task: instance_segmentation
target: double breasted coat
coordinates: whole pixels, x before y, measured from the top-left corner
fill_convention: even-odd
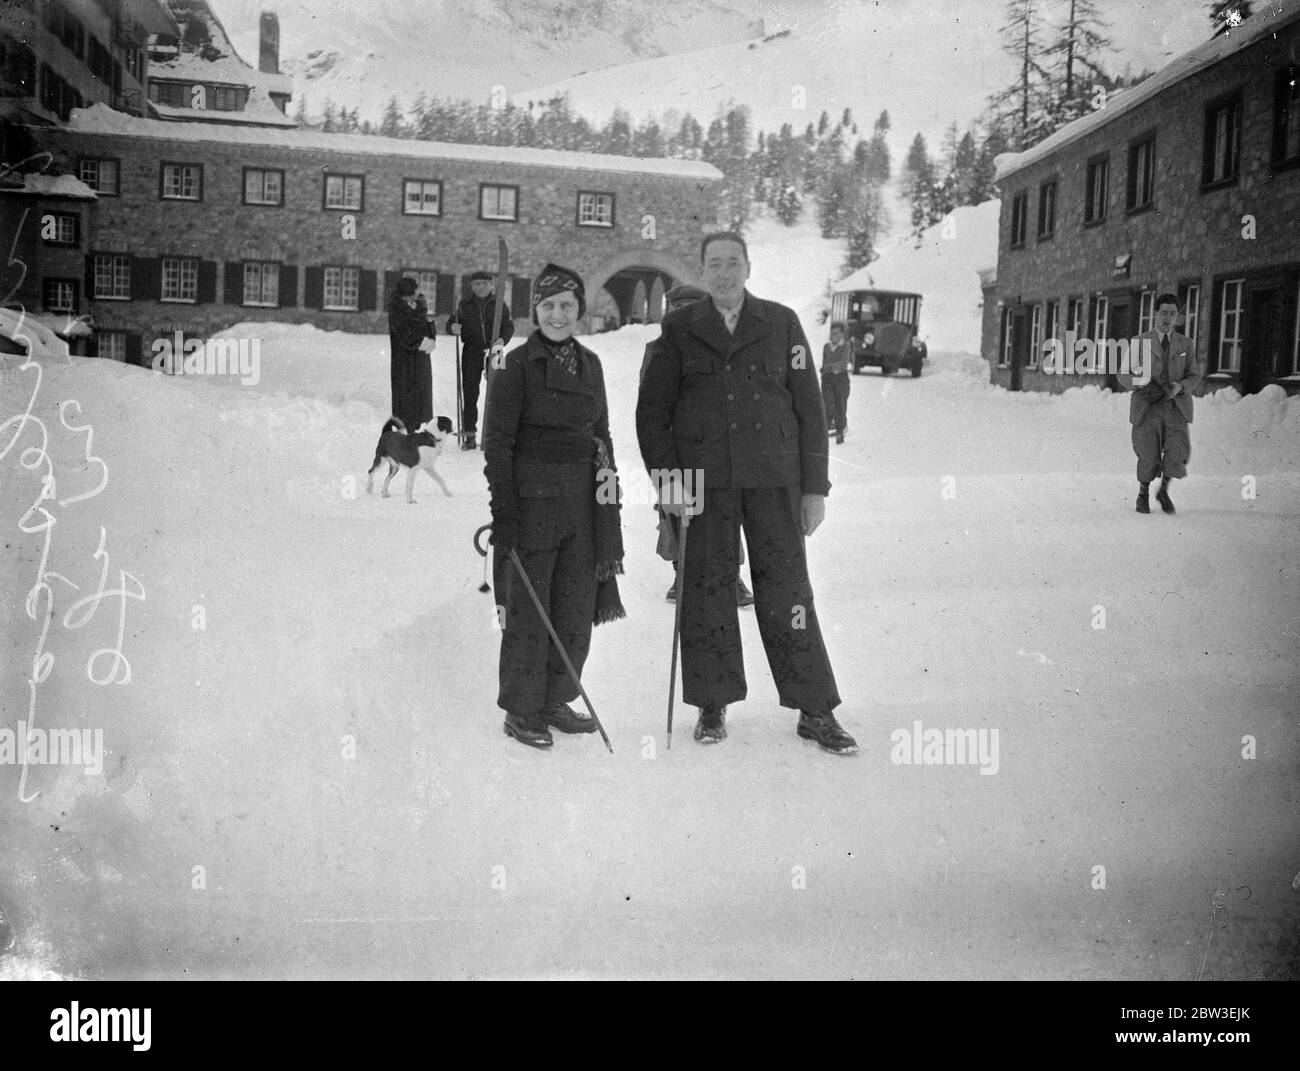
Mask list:
[[[427,306],[421,299],[412,307],[400,296],[394,293],[388,307],[391,353],[390,377],[392,393],[393,413],[413,433],[420,425],[433,420],[432,373],[429,354],[419,350],[423,338],[436,338],[436,329],[427,316]]]

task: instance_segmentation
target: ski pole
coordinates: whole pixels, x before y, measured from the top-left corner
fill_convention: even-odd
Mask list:
[[[516,550],[511,548],[510,557],[554,643],[588,710],[609,752],[613,753],[612,745],[600,721],[575,669],[522,565]]]
[[[686,544],[690,515],[684,508],[681,518],[677,571],[677,595],[675,610],[667,716],[667,750],[671,749],[673,718],[673,709],[677,677],[677,667],[682,605],[685,587],[685,566]]]
[[[463,445],[464,428],[463,415],[463,404],[461,359],[460,338],[459,333],[454,333],[454,338],[456,389],[457,418],[458,438]]]

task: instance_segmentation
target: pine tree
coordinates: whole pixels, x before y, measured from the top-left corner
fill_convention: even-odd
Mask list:
[[[327,98],[325,102],[322,114],[322,121],[321,128],[322,132],[337,132],[339,123],[338,115],[334,105],[331,99]]]
[[[1069,0],[1068,11],[1053,43],[1047,48],[1047,55],[1056,58],[1059,69],[1056,79],[1053,121],[1049,134],[1060,126],[1087,113],[1091,108],[1093,85],[1106,87],[1110,79],[1101,62],[1101,56],[1113,43],[1104,33],[1109,27],[1097,10],[1097,0]]]
[[[996,121],[1003,126],[1017,151],[1027,149],[1042,128],[1042,116],[1049,111],[1052,97],[1050,75],[1038,58],[1041,54],[1041,16],[1035,5],[1043,0],[1008,0],[1006,11],[1007,21],[1000,31],[1003,41],[1002,48],[1017,59],[1019,74],[1015,83],[989,100]]]
[[[921,233],[927,225],[933,188],[935,180],[933,167],[923,135],[918,132],[911,145],[903,168],[902,181],[902,192],[911,205],[912,234],[919,239]]]
[[[390,137],[399,137],[404,136],[402,117],[401,111],[396,96],[391,96],[385,109],[384,114],[379,126],[380,135]]]
[[[976,173],[976,167],[978,160],[978,151],[972,131],[967,130],[958,143],[954,156],[954,161],[952,170],[954,201],[957,206],[974,204]]]

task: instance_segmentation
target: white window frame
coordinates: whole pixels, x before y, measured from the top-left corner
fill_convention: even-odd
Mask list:
[[[1044,321],[1044,314],[1043,303],[1037,303],[1032,306],[1031,312],[1030,331],[1031,336],[1028,359],[1026,369],[1038,369],[1043,340],[1042,333]]]
[[[1040,349],[1040,356],[1047,340],[1052,339],[1059,339],[1060,333],[1060,325],[1061,303],[1059,299],[1046,301],[1045,322],[1045,332]]]
[[[403,214],[434,217],[441,217],[441,204],[442,184],[441,180],[420,180],[404,179],[403,184]],[[430,200],[430,190],[434,191],[434,208],[428,208]],[[412,193],[417,194],[413,199]]]
[[[1228,101],[1211,110],[1214,117],[1211,171],[1205,180],[1212,185],[1237,178],[1240,166],[1241,123],[1243,103],[1239,97]]]
[[[323,269],[322,290],[322,308],[327,311],[359,311],[360,267],[328,266]],[[335,294],[331,303],[331,290]],[[351,304],[347,303],[350,292]]]
[[[1109,188],[1109,156],[1093,160],[1087,164],[1085,173],[1088,184],[1085,205],[1085,223],[1100,223],[1106,219],[1108,212]],[[1089,204],[1093,211],[1091,216],[1086,216]]]
[[[1154,137],[1147,137],[1132,146],[1134,170],[1134,202],[1126,207],[1129,211],[1136,212],[1150,207],[1154,202],[1154,153],[1155,141]],[[1147,196],[1143,200],[1143,192],[1147,192]]]
[[[189,257],[163,257],[160,261],[160,302],[197,304],[197,285],[198,259]]]
[[[1094,333],[1092,337],[1094,342],[1102,342],[1106,337],[1109,309],[1108,297],[1102,296],[1096,299],[1096,306],[1094,313],[1093,329]]]
[[[176,163],[162,163],[162,199],[169,200],[200,201],[202,197],[202,168],[201,164]]]
[[[1071,298],[1069,301],[1067,330],[1074,331],[1076,339],[1085,335],[1086,331],[1086,298]]]
[[[614,224],[615,197],[613,193],[594,191],[578,191],[578,226],[585,227],[612,228]]]
[[[519,190],[517,186],[492,184],[485,183],[480,186],[480,196],[479,217],[484,220],[505,221],[518,221],[518,198]],[[511,206],[508,212],[500,207],[503,194],[508,194],[511,200]],[[488,212],[488,202],[489,196],[494,194],[496,203],[493,211]]]
[[[325,183],[324,196],[324,207],[333,210],[361,211],[364,197],[364,176],[347,174],[332,175],[327,173],[324,178]],[[333,198],[330,191],[334,191]]]
[[[99,357],[125,363],[127,359],[127,332],[118,330],[102,330],[97,332],[97,352]],[[109,348],[112,352],[105,354],[105,342],[109,343]]]
[[[1139,297],[1139,311],[1138,334],[1146,333],[1152,329],[1154,321],[1154,300],[1156,295],[1154,290],[1144,290]]]
[[[246,261],[243,264],[243,297],[241,305],[251,307],[279,307],[280,264],[276,262]],[[256,296],[250,300],[250,292]]]
[[[131,300],[131,255],[115,254],[95,254],[93,268],[94,300]]]
[[[46,310],[52,312],[75,313],[76,289],[75,284],[69,280],[55,279],[48,279],[44,281],[48,288],[53,289],[56,294],[63,297],[55,297],[55,303],[45,303]],[[42,295],[43,299],[48,296],[48,292]]]
[[[246,168],[244,172],[244,203],[250,205],[279,207],[283,205],[284,189],[284,171],[277,169]],[[269,178],[274,178],[275,194],[273,198],[267,191]],[[250,189],[250,180],[257,180],[257,193]]]
[[[1184,324],[1183,333],[1192,340],[1194,353],[1198,342],[1200,284],[1190,284],[1187,289],[1185,301]]]
[[[1004,307],[1002,311],[1001,336],[999,346],[999,359],[998,368],[1010,368],[1012,353],[1012,342],[1014,318],[1010,307]]]
[[[417,293],[423,294],[431,309],[436,301],[438,274],[437,270],[425,269],[404,269],[401,274],[403,278],[410,278],[417,282]]]
[[[1223,280],[1221,291],[1221,299],[1218,342],[1216,348],[1216,371],[1222,373],[1240,373],[1241,341],[1241,323],[1244,313],[1244,279]],[[1230,364],[1225,367],[1223,360],[1224,344],[1230,344]],[[1230,311],[1228,305],[1229,292],[1235,288],[1236,304]],[[1232,331],[1229,334],[1229,319],[1231,315]]]
[[[78,162],[78,178],[101,196],[118,196],[120,192],[120,166],[118,160],[105,158],[84,158]],[[109,188],[105,174],[106,169],[111,171],[111,189]]]

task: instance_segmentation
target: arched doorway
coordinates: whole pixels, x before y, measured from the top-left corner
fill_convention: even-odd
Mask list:
[[[592,303],[593,329],[600,330],[632,323],[657,323],[663,317],[663,294],[673,286],[682,283],[698,284],[698,273],[685,261],[675,256],[651,250],[637,250],[618,254],[610,258],[593,273],[588,292],[596,295]]]

